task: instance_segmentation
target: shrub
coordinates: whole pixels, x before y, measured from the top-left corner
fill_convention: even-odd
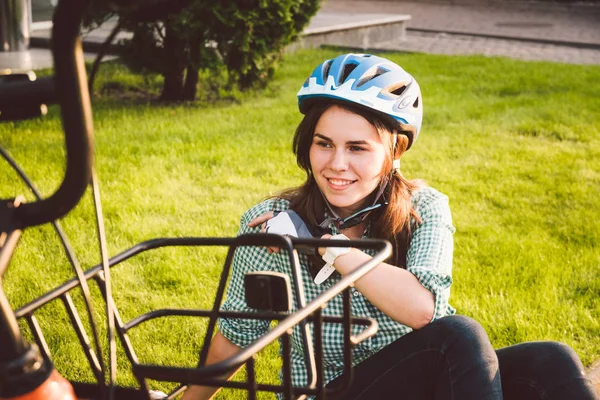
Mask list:
[[[242,90],[264,86],[275,70],[285,47],[297,38],[319,7],[319,0],[190,0],[187,6],[180,11],[166,15],[159,15],[157,20],[149,21],[148,15],[122,13],[119,17],[122,28],[133,32],[133,38],[122,45],[122,59],[134,70],[140,72],[158,72],[164,76],[164,84],[160,99],[166,101],[193,100],[196,96],[199,71],[204,69],[209,70],[215,79],[224,77],[230,87],[235,86]],[[95,10],[91,20],[102,18],[102,11]]]

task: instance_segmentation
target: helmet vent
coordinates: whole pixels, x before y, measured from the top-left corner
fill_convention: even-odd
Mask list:
[[[356,87],[358,88],[365,84],[373,79],[377,78],[377,77],[386,73],[390,71],[380,67],[378,67],[374,74],[371,75],[371,74],[363,76],[358,83]]]
[[[326,62],[323,68],[323,82],[326,82],[328,74],[329,74],[330,68],[333,62],[333,60],[330,60]]]
[[[390,92],[392,94],[397,96],[401,96],[404,91],[405,91],[407,87],[406,85],[403,85]]]
[[[413,104],[413,108],[418,108],[419,104],[419,97],[417,97]]]
[[[339,82],[337,83],[340,84],[344,83],[350,74],[357,66],[357,64],[350,63],[345,65],[344,66]]]

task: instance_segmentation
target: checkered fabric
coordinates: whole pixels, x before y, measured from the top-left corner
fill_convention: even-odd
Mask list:
[[[454,313],[455,311],[448,303],[450,293],[454,230],[447,196],[428,186],[413,194],[412,202],[423,223],[416,226],[407,255],[407,269],[417,277],[421,284],[436,296],[434,320]],[[236,250],[233,262],[231,276],[225,301],[220,310],[225,311],[255,311],[246,305],[244,291],[244,275],[251,271],[273,271],[287,273],[293,280],[288,255],[283,252],[268,254],[267,249],[259,247],[241,247]],[[400,337],[409,333],[412,329],[393,320],[374,306],[357,289],[352,289],[352,315],[359,317],[371,317],[377,320],[379,327],[377,334],[353,348],[353,364],[358,364]],[[343,366],[343,337],[341,324],[328,323],[323,325],[324,367],[325,381],[329,382],[341,374]],[[246,347],[265,333],[269,329],[270,321],[228,318],[220,318],[219,328],[223,335],[239,347]],[[239,234],[259,232],[260,228],[248,228],[248,222],[268,211],[283,211],[289,209],[289,202],[281,199],[269,199],[253,207],[242,216]],[[292,336],[292,379],[294,386],[305,386],[307,379],[300,328],[296,327]],[[307,303],[342,279],[337,271],[321,285],[316,285],[309,274],[307,256],[299,254]],[[343,310],[341,294],[329,302],[323,313],[325,315],[342,316]],[[353,335],[359,333],[364,327],[352,326]],[[294,302],[292,311],[298,308]],[[339,233],[333,228],[333,234]]]

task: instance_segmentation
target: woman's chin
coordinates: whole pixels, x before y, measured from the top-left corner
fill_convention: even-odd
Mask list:
[[[357,204],[357,202],[347,201],[349,200],[343,201],[339,199],[331,198],[327,198],[329,203],[340,216],[347,216],[352,214],[356,210],[360,208],[360,204]]]
[[[354,203],[348,199],[339,198],[342,196],[325,196],[325,197],[329,203],[329,204],[335,208],[345,208],[350,206]]]

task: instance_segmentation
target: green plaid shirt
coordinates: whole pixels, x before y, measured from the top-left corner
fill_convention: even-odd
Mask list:
[[[425,187],[413,194],[412,203],[422,220],[422,224],[416,225],[407,255],[407,269],[417,277],[421,284],[436,296],[434,320],[454,313],[455,311],[448,303],[450,293],[454,230],[447,196],[429,187]],[[268,254],[266,247],[239,247],[234,257],[226,300],[220,309],[224,311],[255,311],[246,305],[244,291],[244,275],[251,271],[277,271],[292,275],[288,256],[284,252]],[[352,316],[371,317],[377,320],[379,328],[375,335],[356,346],[353,351],[354,364],[358,364],[400,337],[409,333],[412,329],[395,321],[374,306],[357,290],[352,288]],[[324,369],[325,381],[329,382],[341,374],[343,366],[343,345],[342,324],[323,324]],[[269,321],[227,318],[220,318],[219,323],[220,332],[237,346],[244,347],[255,341],[269,329]],[[269,199],[253,207],[242,216],[239,234],[259,232],[260,227],[248,228],[248,222],[268,211],[286,211],[290,203],[281,199]],[[294,386],[305,386],[307,377],[300,331],[297,326],[292,337],[292,378]],[[307,304],[342,278],[337,272],[321,285],[314,284],[308,269],[308,261],[305,255],[299,254]],[[331,300],[323,311],[324,315],[342,316],[342,294]],[[360,326],[353,326],[353,335],[365,328]],[[339,233],[333,228],[333,234]],[[297,309],[294,303],[292,311]]]

